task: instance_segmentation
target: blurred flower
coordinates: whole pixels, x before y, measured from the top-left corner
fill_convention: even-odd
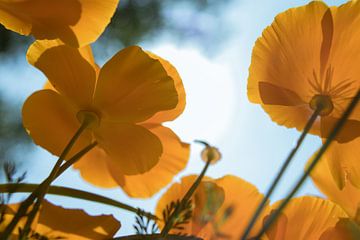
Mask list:
[[[318,105],[322,105],[323,109],[319,113],[320,117],[315,123],[310,132],[323,137],[327,137],[333,126],[341,116],[344,110],[359,89],[360,83],[360,72],[357,64],[360,60],[360,1],[349,1],[339,7],[328,7],[323,1],[313,1],[307,5],[290,9],[278,15],[273,23],[263,31],[263,35],[257,40],[253,50],[251,66],[249,70],[248,89],[248,96],[251,102],[260,104],[275,122],[286,127],[302,130]],[[357,107],[336,139],[339,142],[347,142],[360,136],[360,107]]]
[[[79,209],[65,209],[59,206],[54,205],[47,201],[43,201],[41,208],[32,227],[32,231],[30,235],[30,239],[72,239],[76,240],[95,239],[109,239],[118,231],[121,225],[112,215],[91,216]],[[11,204],[7,206],[4,216],[4,220],[0,225],[0,231],[12,218],[20,204]],[[11,239],[18,239],[18,228],[15,233],[14,231]],[[18,226],[20,229],[25,223],[26,219],[23,219]]]
[[[32,35],[37,39],[54,39],[58,38],[65,43],[77,47],[85,45],[95,41],[100,35],[108,24],[117,7],[119,0],[21,0],[0,0],[0,22],[8,29],[23,35]]]
[[[325,240],[322,236],[327,230],[332,228],[337,224],[340,219],[347,217],[347,214],[338,206],[333,202],[319,198],[306,196],[292,199],[285,209],[271,227],[266,233],[267,240],[289,240],[318,239]],[[272,209],[276,209],[281,202],[279,201],[271,206]],[[266,221],[265,217],[264,221]]]
[[[192,235],[208,240],[219,239],[239,239],[246,227],[253,213],[263,197],[253,185],[237,177],[228,175],[218,179],[213,179],[206,177],[198,187],[191,201],[190,209],[192,213],[190,219],[184,219],[190,215],[186,212],[177,217],[177,222],[184,222],[177,228],[173,228],[169,233],[178,233]],[[160,199],[156,208],[156,216],[163,216],[163,220],[158,222],[161,229],[164,225],[164,218],[171,207],[173,205],[180,201],[196,179],[196,176],[189,176],[182,178],[181,183],[174,183]],[[256,234],[260,229],[262,222],[259,220],[251,232],[250,236]]]
[[[23,107],[23,123],[35,142],[55,155],[59,155],[69,140],[79,127],[83,117],[93,118],[93,123],[79,138],[68,157],[72,156],[85,146],[96,140],[99,144],[73,166],[80,170],[81,176],[87,181],[97,186],[104,187],[115,187],[120,185],[130,196],[139,197],[149,197],[170,182],[173,176],[185,167],[189,156],[189,146],[181,141],[170,129],[161,125],[162,122],[173,120],[182,113],[185,106],[185,94],[181,79],[176,70],[170,63],[151,53],[147,52],[136,46],[126,48],[119,52],[100,69],[94,62],[90,47],[86,47],[78,50],[67,46],[55,41],[37,41],[29,48],[27,56],[29,62],[40,70],[48,77],[52,88],[36,92],[27,99]]]

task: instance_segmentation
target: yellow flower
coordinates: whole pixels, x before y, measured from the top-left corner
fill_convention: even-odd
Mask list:
[[[180,226],[185,228],[182,230],[172,229],[170,233],[180,233],[197,236],[206,240],[221,239],[239,239],[246,227],[253,213],[263,197],[253,185],[237,177],[228,175],[218,179],[205,178],[197,189],[191,201],[192,216],[189,222]],[[169,206],[182,198],[195,180],[197,176],[189,176],[182,178],[181,183],[174,183],[161,198],[157,204],[156,211],[157,216],[163,216],[163,211]],[[262,221],[258,221],[251,232],[250,236],[256,234],[260,229]],[[184,220],[184,213],[177,217],[178,221]],[[160,220],[159,225],[161,229],[164,225],[164,223]],[[265,215],[267,211],[266,209],[263,214]]]
[[[326,240],[322,237],[328,229],[334,228],[341,218],[346,218],[347,214],[337,205],[330,201],[315,197],[305,197],[293,198],[266,234],[267,240],[301,240],[306,239],[317,240],[317,239]],[[282,201],[279,201],[271,206],[272,209],[276,209]],[[264,221],[266,221],[265,217]]]
[[[181,141],[170,129],[161,125],[162,122],[173,120],[182,113],[185,105],[185,94],[181,79],[176,70],[170,63],[151,53],[147,52],[136,46],[129,47],[119,52],[100,69],[95,63],[89,46],[78,50],[62,44],[57,41],[37,41],[29,49],[27,55],[28,61],[44,73],[52,85],[52,89],[47,89],[36,92],[27,99],[23,107],[23,124],[35,142],[55,155],[59,155],[70,139],[79,127],[82,119],[87,116],[91,116],[93,122],[77,141],[69,155],[72,156],[85,146],[96,140],[99,144],[73,166],[80,170],[81,176],[87,181],[97,186],[104,187],[115,187],[120,185],[130,196],[139,197],[149,197],[170,182],[173,176],[185,167],[189,154],[189,146]]]
[[[0,0],[0,23],[8,29],[23,35],[32,35],[37,39],[60,39],[65,43],[77,47],[85,45],[95,41],[100,35],[108,24],[117,7],[119,0],[20,0]]]
[[[262,37],[257,40],[253,50],[251,66],[249,70],[248,89],[248,96],[251,102],[260,104],[276,123],[291,128],[303,129],[316,107],[320,104],[324,107],[320,112],[320,116],[312,127],[311,132],[322,137],[327,137],[333,126],[351,100],[356,94],[360,85],[360,68],[356,65],[360,60],[360,1],[350,1],[338,7],[328,7],[323,1],[314,1],[305,6],[290,9],[278,15],[273,23],[263,31]],[[357,107],[336,140],[340,142],[346,142],[360,136],[360,107]]]
[[[83,240],[109,239],[117,232],[120,227],[120,223],[111,215],[90,216],[80,209],[65,209],[59,206],[54,205],[44,199],[40,210],[32,226],[32,230],[30,239],[41,239],[38,237],[48,237],[45,239],[66,239]],[[6,206],[6,211],[4,215],[4,220],[0,225],[0,231],[11,220],[20,204],[21,203],[11,204]],[[18,239],[18,229],[16,229],[11,237],[13,240]],[[25,223],[26,219],[23,219],[17,226],[21,228]]]

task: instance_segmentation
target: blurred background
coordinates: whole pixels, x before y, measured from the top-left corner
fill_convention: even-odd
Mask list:
[[[175,66],[182,77],[187,95],[187,106],[185,111],[176,121],[167,123],[185,142],[191,143],[191,158],[185,170],[175,177],[173,181],[178,181],[183,176],[199,173],[204,165],[199,156],[202,147],[192,143],[196,139],[205,140],[219,148],[223,155],[223,159],[209,169],[208,176],[221,177],[227,174],[236,175],[256,185],[261,192],[265,191],[300,134],[295,130],[276,125],[259,106],[249,103],[246,93],[248,70],[251,58],[252,47],[264,28],[271,23],[277,14],[289,8],[309,3],[303,0],[285,1],[257,0],[248,1],[244,0],[121,0],[117,11],[105,32],[93,46],[96,60],[101,65],[119,50],[126,46],[137,44],[168,60]],[[12,33],[0,26],[0,164],[9,161],[14,162],[20,173],[27,171],[26,182],[33,183],[39,182],[47,176],[56,158],[35,145],[27,135],[21,124],[21,109],[23,101],[33,92],[42,88],[46,78],[41,73],[26,62],[25,53],[33,39]],[[67,186],[98,193],[149,211],[153,211],[157,201],[166,188],[149,200],[130,199],[119,189],[101,189],[93,187],[80,178],[78,172],[71,170],[58,179],[54,184]],[[108,213],[114,214],[122,223],[121,235],[133,233],[134,215],[109,206],[49,195],[48,199],[56,204],[74,208],[81,207],[91,214]],[[321,144],[320,138],[309,136],[271,201],[276,201],[284,197],[302,171],[305,163]],[[307,181],[299,194],[320,195],[311,182]],[[326,1],[329,5],[337,5],[346,1],[337,1]],[[21,200],[26,196],[18,193],[13,200]],[[3,173],[0,174],[3,183],[5,180]]]

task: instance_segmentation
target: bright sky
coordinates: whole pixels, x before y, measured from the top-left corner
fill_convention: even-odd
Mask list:
[[[191,143],[196,139],[205,140],[220,148],[224,159],[209,169],[208,176],[219,177],[229,174],[234,174],[254,184],[263,192],[267,189],[271,180],[276,174],[281,164],[294,145],[300,133],[295,130],[276,125],[259,106],[249,103],[246,94],[246,85],[252,48],[255,41],[265,27],[271,23],[275,15],[289,8],[307,3],[309,1],[300,1],[244,0],[235,2],[224,11],[224,16],[232,31],[227,42],[217,55],[209,57],[205,55],[203,51],[192,45],[179,46],[173,44],[170,38],[164,38],[151,44],[144,44],[145,49],[150,50],[173,63],[182,77],[187,94],[187,106],[183,115],[173,122],[167,124],[185,141]],[[13,81],[14,85],[6,88],[6,92],[11,97],[20,95],[22,101],[35,90],[41,88],[44,78],[41,73],[26,65],[25,59],[21,57],[19,61],[0,65],[0,72],[7,74],[6,80]],[[146,201],[130,199],[120,189],[110,190],[104,190],[93,187],[83,181],[75,171],[68,171],[54,183],[98,193],[132,205],[141,207],[152,212],[163,190],[152,199]],[[73,199],[48,196],[49,201],[69,207],[80,207],[93,214],[106,213],[113,213],[122,223],[121,235],[133,233],[132,225],[134,221],[133,215],[112,207]],[[302,171],[306,161],[317,149],[321,143],[319,139],[313,136],[309,136],[274,196],[273,201],[282,199]],[[28,174],[28,182],[39,182],[47,175],[54,162],[55,158],[39,147],[35,154],[25,157],[35,159],[29,167]],[[176,176],[177,180],[186,175],[199,173],[204,163],[198,158],[202,147],[192,143],[191,159],[185,171]],[[299,194],[320,195],[309,180]],[[13,69],[15,65],[21,66],[22,71],[7,71]],[[325,1],[329,4],[336,5],[345,1]],[[35,84],[28,84],[38,79]],[[5,82],[2,87],[9,86]]]

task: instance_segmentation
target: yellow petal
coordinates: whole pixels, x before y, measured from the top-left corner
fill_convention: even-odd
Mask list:
[[[178,102],[175,108],[167,111],[162,111],[157,113],[149,119],[145,121],[148,123],[159,123],[176,119],[184,110],[186,102],[186,96],[185,91],[182,80],[175,67],[169,62],[150,52],[147,52],[151,57],[160,61],[169,76],[173,79],[177,93],[178,97]]]
[[[341,217],[342,218],[347,217],[346,213],[338,206],[332,202],[319,198],[306,196],[306,197],[293,198],[283,212],[287,219],[285,227],[284,224],[280,224],[281,228],[277,229],[278,233],[280,230],[284,231],[280,234],[285,237],[283,239],[301,240],[306,239],[319,239],[322,234],[328,229],[335,226]],[[279,205],[281,201],[279,201],[271,207],[275,210]],[[269,238],[269,240],[278,240],[275,238]],[[271,234],[267,237],[273,236]]]
[[[119,183],[124,183],[124,175],[117,175],[117,180],[116,182],[110,172],[108,164],[111,160],[111,159],[104,150],[97,146],[94,148],[73,165],[74,168],[80,171],[81,177],[86,181],[98,187],[111,188],[119,186]]]
[[[12,0],[0,2],[0,21],[6,28],[24,35],[32,34],[37,39],[54,39],[58,38],[67,44],[76,47],[83,46],[95,41],[105,29],[116,9],[119,0],[96,0],[92,1],[84,0],[27,0],[23,1]]]
[[[37,41],[31,45],[27,53],[27,58],[30,64],[32,64],[43,72],[49,80],[54,88],[63,95],[69,98],[75,104],[83,108],[87,108],[92,102],[96,78],[96,71],[92,65],[93,61],[86,59],[90,59],[88,52],[92,50],[84,49],[81,51],[62,44],[58,41],[45,41]]]
[[[39,145],[58,157],[80,126],[80,124],[76,117],[77,109],[72,105],[63,97],[57,93],[51,90],[41,90],[31,95],[25,102],[22,110],[23,124],[31,136],[35,143]],[[85,131],[76,142],[74,146],[68,155],[67,159],[75,154],[90,143],[92,139],[91,134],[87,131]]]
[[[111,215],[90,216],[82,210],[78,209],[66,209],[52,204],[47,201],[43,201],[38,222],[36,228],[36,232],[44,235],[51,239],[55,239],[57,237],[62,237],[68,239],[77,239],[81,240],[90,239],[107,239],[112,237],[117,232],[120,227],[120,223]]]
[[[144,173],[148,171],[158,163],[163,151],[162,144],[158,137],[142,126],[130,124],[126,124],[103,122],[99,128],[94,130],[95,135],[100,147],[104,149],[111,159],[111,164],[117,164],[125,175],[134,175]]]
[[[158,112],[168,110],[175,109],[178,104],[178,94],[175,85],[175,81],[160,61],[153,58],[139,47],[133,46],[125,49],[119,52],[103,66],[100,72],[95,94],[95,103],[98,108],[102,110],[102,118],[109,121],[126,122],[141,122],[146,120]]]
[[[184,169],[188,161],[190,152],[189,145],[183,142],[168,128],[158,125],[154,126],[144,126],[158,137],[162,144],[163,151],[158,163],[148,171],[142,174],[132,175],[123,175],[123,167],[115,161],[109,161],[109,170],[112,174],[113,177],[129,196],[139,198],[147,198],[152,196],[171,182],[174,176]]]
[[[309,119],[313,113],[311,109],[309,109],[307,105],[293,106],[268,105],[261,105],[263,109],[267,112],[273,121],[280,125],[285,126],[289,128],[295,128],[302,131]],[[309,133],[320,135],[320,121],[316,120],[311,129]]]
[[[230,175],[227,175],[219,179],[215,180],[216,184],[224,189],[225,193],[225,199],[223,204],[217,213],[215,225],[218,233],[226,234],[232,239],[239,239],[243,233],[256,209],[264,197],[254,185],[238,177]],[[250,233],[250,237],[254,237],[258,232],[262,225],[262,218],[267,214],[269,209],[267,205]]]
[[[323,233],[319,240],[340,240],[338,239],[345,240],[355,240],[360,239],[360,228],[358,224],[346,218],[341,218],[335,227],[328,229],[327,231]]]
[[[305,102],[309,102],[312,92],[311,85],[307,83],[309,77],[313,77],[313,70],[320,68],[320,50],[322,43],[322,32],[321,21],[324,14],[329,8],[321,1],[314,1],[307,5],[297,8],[290,9],[285,12],[278,15],[272,25],[266,28],[263,33],[262,37],[257,40],[252,55],[252,62],[249,70],[248,89],[248,96],[251,102],[257,103],[261,103],[262,93],[259,89],[260,82],[267,82],[282,88],[286,91],[291,91],[301,98]]]
[[[358,211],[360,200],[360,189],[356,188],[348,179],[349,173],[345,170],[350,170],[344,167],[342,160],[346,160],[348,156],[356,160],[354,164],[356,167],[358,161],[354,157],[354,150],[359,148],[357,147],[352,147],[350,153],[333,152],[337,147],[334,141],[331,146],[320,161],[311,174],[311,177],[316,186],[318,187],[321,192],[344,209],[350,217],[355,218]],[[332,167],[337,167],[332,162],[338,163],[338,167],[333,169],[334,172],[340,174],[340,177],[338,177],[332,173]],[[342,189],[338,187],[342,185]]]

